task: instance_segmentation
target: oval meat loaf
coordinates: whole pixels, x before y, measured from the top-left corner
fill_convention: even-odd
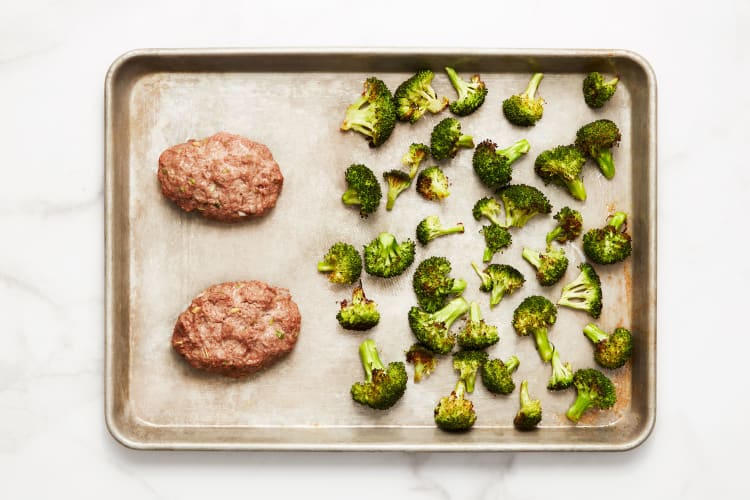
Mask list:
[[[162,193],[187,212],[195,210],[210,218],[227,222],[235,222],[263,214],[274,207],[283,185],[283,175],[267,146],[238,135],[221,132],[201,140],[193,140],[169,148],[160,155],[158,173]]]
[[[251,374],[269,366],[291,351],[296,344],[301,324],[301,315],[288,290],[274,287],[259,281],[237,281],[213,285],[197,296],[186,310],[180,314],[175,326],[172,338],[172,347],[195,368],[236,378]]]

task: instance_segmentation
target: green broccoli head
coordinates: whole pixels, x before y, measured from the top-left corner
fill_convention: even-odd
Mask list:
[[[535,216],[541,214],[549,214],[553,208],[545,195],[535,187],[523,184],[507,185],[499,191],[499,195],[504,205],[506,216],[505,227],[522,227],[531,219]]]
[[[434,114],[443,110],[448,104],[447,97],[439,98],[431,85],[434,75],[433,71],[424,68],[399,85],[394,94],[394,99],[396,110],[397,120],[413,123],[417,121],[428,111]]]
[[[431,201],[438,201],[443,199],[450,195],[449,184],[449,180],[442,170],[437,166],[431,166],[421,171],[418,175],[416,189],[419,194],[424,198]]]
[[[548,390],[557,391],[566,389],[572,385],[573,381],[573,372],[570,363],[562,363],[559,352],[553,345],[553,349],[551,361],[551,370],[552,372],[547,386]]]
[[[411,179],[408,174],[402,171],[393,169],[395,170],[390,170],[383,173],[383,177],[388,187],[386,209],[390,211],[394,205],[397,197],[411,185]]]
[[[478,177],[483,184],[490,189],[497,189],[509,183],[512,177],[512,165],[530,150],[530,143],[525,139],[520,140],[505,149],[497,150],[497,144],[488,139],[478,144],[474,152],[472,159],[472,165],[475,172]]]
[[[396,111],[392,94],[383,81],[371,76],[364,83],[364,89],[360,98],[347,108],[345,118],[340,128],[345,131],[353,130],[362,134],[366,137],[371,147],[377,147],[384,143],[390,136],[396,124]]]
[[[515,356],[511,356],[505,363],[499,359],[492,359],[483,364],[480,372],[483,384],[491,393],[506,395],[512,393],[515,388],[515,383],[511,376],[518,367],[520,363],[519,359]]]
[[[583,82],[582,89],[585,102],[590,107],[595,109],[600,108],[615,94],[619,78],[615,76],[612,80],[605,81],[602,75],[598,72],[590,72],[585,78]]]
[[[483,234],[485,241],[485,248],[482,261],[486,263],[491,261],[495,253],[499,252],[512,244],[512,237],[507,228],[496,224],[491,224],[484,227],[479,231]]]
[[[548,328],[552,326],[556,322],[557,316],[557,309],[554,304],[544,297],[535,294],[524,299],[515,310],[513,316],[512,324],[516,332],[520,336],[533,336],[537,350],[541,358],[545,363],[551,361],[553,348],[548,338]]]
[[[521,272],[509,265],[505,264],[491,264],[486,267],[484,271],[480,271],[476,263],[472,262],[472,266],[481,281],[480,287],[480,291],[486,292],[490,292],[490,304],[491,309],[501,302],[502,298],[507,294],[511,294],[523,286],[525,279]]]
[[[378,324],[380,317],[377,303],[367,298],[360,284],[352,291],[352,301],[343,300],[340,304],[340,309],[336,316],[339,323],[343,328],[349,330],[362,331],[370,329]]]
[[[425,312],[434,313],[443,307],[450,296],[461,294],[466,286],[466,281],[462,279],[455,279],[450,276],[451,270],[451,263],[444,257],[432,256],[420,262],[414,273],[412,282],[414,291],[416,295],[418,304]]]
[[[416,176],[420,165],[426,156],[430,154],[430,149],[427,145],[419,143],[412,143],[407,151],[402,158],[401,161],[403,165],[409,167],[409,175],[410,179],[414,179]]]
[[[393,406],[404,394],[408,380],[408,376],[403,362],[390,362],[386,368],[379,357],[374,340],[369,339],[362,342],[359,348],[359,354],[365,374],[365,382],[355,382],[351,388],[351,394],[354,401],[375,409],[384,410]]]
[[[354,246],[343,242],[338,242],[332,245],[321,261],[317,265],[318,272],[328,273],[328,278],[330,282],[340,284],[352,284],[360,278],[362,267],[362,260],[359,253]]]
[[[417,384],[423,379],[428,377],[434,371],[437,366],[438,361],[435,353],[418,344],[413,344],[406,353],[406,361],[414,365],[414,380]]]
[[[592,322],[584,327],[583,333],[590,341],[594,343],[594,359],[601,367],[612,369],[620,368],[631,358],[633,349],[633,340],[631,332],[628,329],[621,327],[616,328],[612,334],[608,334]]]
[[[543,252],[529,248],[524,248],[522,252],[522,257],[533,266],[537,269],[536,275],[539,282],[542,286],[551,286],[558,282],[564,275],[568,266],[568,260],[563,250],[547,250]]]
[[[381,187],[374,173],[367,166],[360,164],[354,164],[349,166],[345,172],[345,178],[348,188],[342,195],[342,202],[347,205],[352,205],[359,206],[360,216],[365,217],[377,210],[382,197],[382,192]]]
[[[461,128],[460,122],[454,118],[445,118],[434,127],[431,134],[431,144],[430,146],[432,157],[437,160],[443,160],[455,157],[460,148],[473,148],[474,144],[472,136],[463,134]]]
[[[502,106],[503,112],[508,121],[515,125],[522,126],[533,126],[542,118],[544,100],[535,96],[539,85],[544,75],[540,73],[533,74],[527,87],[523,93],[514,95],[503,101]]]
[[[447,227],[443,225],[438,216],[434,215],[430,215],[421,220],[416,229],[416,238],[422,245],[426,245],[431,241],[439,237],[451,234],[460,233],[464,233],[464,226],[462,223],[458,223],[454,226]]]
[[[502,225],[500,218],[502,211],[502,206],[497,200],[492,197],[485,197],[478,200],[475,204],[472,210],[472,215],[478,222],[482,217],[486,217],[492,224]]]
[[[415,255],[415,243],[409,239],[399,244],[394,235],[388,232],[384,232],[364,247],[364,260],[366,272],[371,275],[386,278],[400,275],[413,263]]]
[[[453,354],[453,368],[458,371],[460,380],[464,382],[466,392],[473,393],[477,374],[482,365],[487,361],[489,355],[485,352],[480,350],[463,350]]]
[[[471,301],[469,311],[469,317],[466,323],[457,336],[457,342],[460,348],[470,350],[479,350],[484,349],[498,342],[499,336],[497,327],[486,323],[482,317],[478,302]]]
[[[528,391],[528,383],[526,379],[521,383],[520,390],[520,406],[519,410],[515,416],[513,421],[514,425],[518,430],[527,431],[535,429],[542,419],[542,410],[541,401],[531,398]]]
[[[594,268],[589,263],[581,263],[578,267],[581,271],[576,279],[563,287],[560,299],[557,301],[559,305],[587,312],[592,317],[597,318],[600,316],[602,308],[602,292],[600,279]]]
[[[467,312],[469,305],[465,298],[459,297],[454,299],[441,309],[433,313],[429,313],[417,307],[412,307],[408,314],[409,326],[419,343],[438,354],[448,354],[453,348],[456,341],[455,336],[451,333],[450,328],[453,323]]]
[[[612,264],[620,262],[627,258],[632,252],[632,241],[631,237],[627,232],[627,215],[623,212],[617,212],[610,217],[605,227],[598,229],[593,229],[584,234],[583,239],[583,250],[587,257],[598,264]]]
[[[455,389],[449,396],[441,398],[434,410],[434,419],[437,426],[441,429],[446,431],[457,432],[469,430],[474,424],[477,418],[472,402],[465,398],[465,388],[463,380],[459,379]]]
[[[541,153],[535,160],[535,173],[547,184],[552,183],[566,188],[573,198],[582,201],[586,200],[586,192],[581,176],[582,168],[587,159],[580,149],[572,145],[559,146]]]
[[[611,380],[598,370],[589,368],[576,371],[573,377],[573,384],[578,392],[574,402],[567,411],[566,415],[572,422],[578,422],[583,414],[588,410],[592,408],[607,409],[613,407],[616,402],[616,390]]]
[[[576,136],[575,145],[583,151],[588,156],[595,160],[603,175],[608,179],[612,179],[615,174],[615,166],[611,149],[618,144],[621,139],[621,135],[618,127],[613,121],[606,119],[600,119],[585,125],[578,130]]]
[[[558,222],[554,229],[547,234],[546,239],[547,248],[550,249],[552,241],[556,241],[562,243],[576,239],[581,233],[583,220],[580,212],[568,207],[564,207],[553,216]]]
[[[484,82],[480,80],[480,75],[476,74],[472,76],[468,82],[462,79],[452,67],[444,67],[447,75],[458,95],[457,99],[449,104],[449,108],[453,113],[459,116],[465,116],[470,114],[477,110],[484,102],[488,91]]]

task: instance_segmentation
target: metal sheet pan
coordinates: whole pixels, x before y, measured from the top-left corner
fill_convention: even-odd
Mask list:
[[[126,446],[145,449],[340,450],[627,450],[645,441],[655,422],[656,354],[656,82],[650,66],[638,55],[621,50],[401,50],[397,49],[271,50],[137,50],[115,60],[106,78],[106,421],[113,436]],[[618,388],[619,401],[612,411],[588,413],[578,425],[571,425],[563,415],[575,392],[551,393],[545,389],[550,367],[542,365],[530,339],[517,337],[509,324],[513,309],[527,295],[540,292],[556,300],[562,284],[541,290],[519,252],[523,246],[541,246],[553,220],[538,218],[514,236],[513,247],[494,260],[511,263],[528,275],[526,287],[490,312],[469,265],[480,258],[484,243],[470,214],[474,200],[487,194],[471,172],[471,152],[463,151],[444,168],[453,183],[451,195],[439,205],[422,201],[413,191],[402,194],[392,212],[381,211],[365,220],[340,204],[344,169],[353,162],[368,164],[377,173],[396,167],[411,141],[428,141],[431,127],[449,112],[425,118],[415,125],[400,124],[385,146],[371,150],[358,134],[338,131],[345,107],[360,93],[363,79],[375,74],[393,88],[420,67],[435,69],[434,86],[440,95],[455,95],[441,68],[451,64],[463,75],[479,72],[490,89],[486,104],[474,115],[461,119],[465,131],[479,140],[490,138],[504,146],[526,136],[533,148],[514,168],[514,181],[541,186],[556,209],[568,204],[582,209],[586,228],[602,225],[610,210],[628,211],[635,252],[623,265],[600,267],[606,307],[599,322],[606,330],[622,324],[633,329],[637,344],[631,364],[610,373]],[[543,401],[544,418],[538,431],[523,434],[513,429],[512,418],[517,408],[517,391],[509,397],[492,396],[479,385],[472,396],[479,418],[468,434],[441,433],[433,424],[432,410],[439,397],[449,393],[456,379],[448,357],[423,384],[410,384],[402,401],[388,412],[376,412],[351,403],[348,387],[362,376],[356,346],[368,336],[376,340],[385,360],[401,359],[413,339],[404,317],[413,300],[410,272],[389,281],[364,276],[365,290],[382,305],[382,324],[364,336],[343,332],[334,319],[337,304],[351,289],[330,284],[314,268],[331,243],[343,239],[362,246],[384,229],[412,239],[417,221],[433,212],[448,222],[465,222],[466,234],[442,238],[418,250],[417,262],[429,255],[445,255],[453,261],[454,275],[468,279],[467,298],[479,301],[488,320],[500,326],[501,342],[488,350],[492,356],[518,355],[522,362],[515,379],[529,379],[531,393]],[[196,294],[214,282],[256,278],[291,289],[304,318],[299,342],[293,353],[268,371],[240,381],[197,373],[171,351],[169,340],[176,317]],[[191,138],[200,138],[222,130],[241,134],[269,145],[285,175],[285,187],[276,207],[267,217],[239,225],[225,225],[181,212],[160,195],[156,178],[157,158],[163,149]],[[624,137],[614,156],[619,171],[609,183],[589,164],[584,176],[590,199],[579,205],[560,189],[544,186],[533,174],[533,158],[544,149],[573,141],[578,126],[600,117],[612,118],[620,125]],[[546,73],[539,91],[546,101],[545,116],[535,128],[521,129],[510,126],[500,113],[501,99],[522,89],[534,70]],[[593,366],[591,348],[580,332],[589,319],[584,313],[562,308],[549,336],[573,367]],[[581,98],[581,80],[592,69],[622,77],[615,98],[600,111],[589,110]],[[563,283],[575,278],[582,257],[579,244],[566,247],[571,264]]]

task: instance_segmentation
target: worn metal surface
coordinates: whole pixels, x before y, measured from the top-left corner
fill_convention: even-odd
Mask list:
[[[622,51],[578,50],[335,50],[142,50],[125,54],[112,65],[106,81],[106,419],[113,436],[128,447],[156,449],[443,450],[625,450],[640,444],[649,435],[655,419],[656,327],[656,83],[650,67],[637,55]],[[452,183],[452,194],[440,204],[423,201],[412,189],[400,196],[392,213],[382,210],[365,220],[340,203],[344,169],[353,162],[368,164],[378,174],[397,167],[410,142],[428,142],[431,127],[449,113],[426,117],[415,125],[399,124],[387,144],[372,150],[358,133],[338,131],[346,107],[359,95],[364,78],[374,74],[393,89],[418,68],[429,67],[437,71],[433,84],[439,95],[455,96],[442,66],[455,66],[464,77],[479,71],[490,92],[479,112],[461,120],[464,131],[479,141],[489,137],[503,147],[526,136],[533,150],[514,166],[514,180],[541,187],[556,208],[568,205],[582,210],[586,229],[601,225],[613,209],[628,211],[635,252],[624,264],[597,267],[604,285],[604,311],[598,323],[607,330],[622,325],[632,328],[637,342],[633,362],[609,373],[618,388],[618,403],[612,411],[587,413],[577,426],[563,416],[576,391],[553,393],[545,389],[550,370],[540,360],[530,338],[518,338],[509,324],[513,309],[524,297],[541,292],[555,302],[563,285],[577,276],[576,266],[583,258],[579,242],[565,247],[571,262],[565,278],[553,287],[541,288],[520,253],[524,246],[542,247],[554,220],[540,217],[514,233],[514,245],[493,261],[513,264],[527,276],[526,286],[491,311],[469,262],[480,262],[484,245],[470,211],[475,200],[489,193],[475,180],[468,149],[443,165]],[[400,360],[414,340],[405,318],[413,302],[410,271],[428,255],[444,255],[453,261],[453,274],[469,281],[465,297],[479,302],[487,320],[499,326],[502,340],[488,351],[495,358],[517,354],[522,361],[515,380],[529,379],[531,395],[542,399],[544,416],[540,430],[521,434],[512,428],[519,393],[506,397],[491,396],[479,383],[472,397],[479,417],[469,433],[449,434],[435,428],[432,415],[435,404],[456,382],[449,358],[444,358],[435,374],[420,384],[410,383],[404,398],[390,411],[378,412],[352,404],[348,387],[362,376],[356,347],[366,337],[375,339],[385,361]],[[175,318],[196,294],[217,281],[257,279],[290,289],[303,314],[302,329],[296,350],[279,364],[248,379],[236,380],[195,372],[169,348]],[[229,226],[182,212],[160,195],[156,174],[158,155],[168,146],[226,130],[269,145],[286,178],[277,206],[264,218]],[[364,335],[341,331],[334,317],[338,301],[349,296],[351,288],[331,285],[314,267],[330,245],[341,238],[360,247],[384,230],[412,240],[417,221],[434,212],[447,223],[464,222],[467,233],[438,239],[418,251],[414,267],[391,281],[362,275],[367,295],[381,304],[382,324]],[[533,159],[546,148],[572,142],[578,127],[601,116],[615,120],[622,130],[623,142],[615,151],[617,177],[607,182],[591,162],[584,168],[588,201],[577,203],[559,188],[544,185],[533,173]],[[532,129],[513,128],[502,116],[499,103],[508,95],[522,91],[534,70],[546,73],[539,92],[546,101],[544,118]],[[584,313],[562,308],[549,337],[574,368],[594,366],[590,345],[580,332],[590,318]],[[581,79],[590,69],[622,76],[615,98],[599,111],[589,110],[581,96]]]

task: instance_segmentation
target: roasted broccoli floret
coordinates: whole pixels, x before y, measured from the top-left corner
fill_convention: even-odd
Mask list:
[[[484,82],[480,80],[480,75],[474,74],[468,82],[462,79],[452,67],[444,67],[447,75],[458,95],[457,99],[449,104],[449,108],[453,113],[459,116],[465,116],[470,114],[477,110],[484,102],[488,91]]]
[[[540,214],[549,214],[553,208],[545,195],[535,187],[522,184],[516,184],[503,187],[499,193],[499,195],[504,205],[506,217],[504,227],[522,227],[533,217]]]
[[[542,286],[550,286],[558,282],[566,272],[569,262],[563,250],[551,250],[541,251],[529,248],[524,248],[522,252],[522,257],[533,266],[537,269],[536,277],[539,282]]]
[[[418,175],[416,189],[419,194],[424,198],[431,201],[438,201],[443,199],[450,195],[449,184],[449,180],[440,167],[436,166],[431,166],[421,171]]]
[[[432,157],[437,160],[442,160],[455,157],[460,148],[473,148],[474,144],[472,136],[463,134],[461,128],[460,122],[454,118],[445,118],[434,127],[431,134],[431,144],[430,146]]]
[[[349,166],[345,172],[345,178],[348,188],[342,195],[342,202],[347,205],[354,205],[359,206],[360,215],[364,217],[376,211],[382,198],[382,192],[381,187],[374,173],[367,166],[360,164],[354,164]]]
[[[433,372],[437,365],[438,361],[435,353],[418,344],[414,344],[406,353],[406,360],[414,365],[414,380],[417,384],[423,379],[428,377]]]
[[[384,143],[390,136],[396,124],[396,111],[392,94],[383,81],[371,76],[364,83],[364,89],[360,98],[347,108],[345,118],[341,126],[341,130],[353,130],[365,135],[371,147],[376,147]]]
[[[619,129],[615,123],[607,119],[601,119],[585,125],[577,131],[575,145],[583,151],[588,156],[595,160],[604,176],[608,179],[612,179],[615,174],[615,166],[611,149],[619,143],[621,136]]]
[[[383,177],[386,182],[388,187],[386,209],[390,211],[394,205],[397,197],[411,185],[411,179],[408,174],[402,171],[393,169],[383,173]]]
[[[401,161],[403,165],[409,167],[409,176],[412,180],[416,177],[420,164],[426,156],[430,154],[430,149],[427,145],[419,143],[412,143],[409,148],[408,152],[402,157]]]
[[[359,253],[354,246],[343,242],[336,242],[328,251],[317,265],[318,272],[329,273],[328,278],[330,282],[340,284],[352,284],[359,279],[362,269],[362,260]]]
[[[450,328],[453,322],[465,314],[470,306],[462,296],[454,299],[441,309],[434,313],[429,313],[417,307],[412,307],[408,314],[409,326],[419,343],[438,354],[448,354],[453,348],[456,341],[455,336],[451,333]]]
[[[522,126],[533,126],[536,122],[542,118],[544,101],[540,97],[536,97],[536,92],[541,81],[544,75],[540,73],[533,74],[527,87],[523,93],[514,95],[503,101],[502,106],[503,112],[508,121],[515,125]]]
[[[510,294],[521,288],[525,281],[524,277],[521,272],[509,265],[503,264],[491,264],[486,267],[484,271],[480,271],[476,264],[472,262],[472,267],[481,280],[480,291],[486,292],[490,292],[490,304],[491,308],[499,304],[502,299],[506,294]]]
[[[550,249],[552,241],[556,241],[559,243],[563,243],[574,240],[581,234],[583,221],[581,213],[568,207],[564,207],[552,217],[558,222],[555,228],[547,234],[546,239],[547,248]]]
[[[469,311],[469,317],[457,336],[457,342],[460,348],[470,350],[479,350],[484,349],[498,342],[499,336],[497,327],[486,323],[482,317],[478,302],[471,301]]]
[[[609,218],[606,226],[602,228],[590,230],[583,235],[583,250],[587,257],[593,261],[600,264],[611,264],[619,262],[627,258],[632,253],[632,241],[631,237],[627,232],[627,214],[623,212],[617,212]]]
[[[573,372],[570,363],[563,363],[560,358],[559,352],[553,345],[553,349],[551,361],[551,368],[552,372],[547,386],[548,390],[556,391],[563,390],[571,386],[573,382]]]
[[[386,278],[400,275],[413,263],[415,255],[415,243],[409,239],[399,244],[393,234],[384,232],[364,247],[364,259],[365,269],[367,273],[375,276]]]
[[[549,300],[542,296],[534,295],[524,299],[515,310],[513,316],[512,324],[516,332],[520,336],[533,336],[537,350],[541,358],[545,363],[551,361],[553,349],[548,337],[548,329],[556,322],[557,314],[557,308]]]
[[[587,105],[592,108],[600,108],[615,94],[619,78],[615,77],[610,80],[605,81],[602,75],[598,72],[590,72],[585,78],[583,82],[582,88],[584,99]]]
[[[520,140],[505,149],[498,150],[496,143],[488,139],[483,141],[477,145],[472,158],[472,165],[475,172],[482,183],[487,187],[491,189],[497,189],[509,183],[512,177],[512,165],[522,156],[529,152],[530,148],[529,142],[525,139]]]
[[[453,354],[453,367],[460,373],[459,377],[464,382],[467,393],[473,392],[478,371],[488,358],[488,353],[478,350],[463,350]]]
[[[444,109],[448,104],[448,97],[439,98],[431,85],[434,75],[433,71],[424,68],[399,85],[394,94],[394,98],[397,118],[401,121],[414,123],[422,117],[428,109],[433,114],[438,113]]]
[[[542,419],[542,410],[541,401],[531,398],[528,391],[528,383],[526,379],[521,383],[520,390],[520,406],[519,410],[515,416],[513,421],[514,425],[518,430],[527,431],[535,429]]]
[[[353,290],[351,301],[343,300],[340,304],[340,309],[336,316],[339,323],[344,329],[362,331],[370,329],[378,324],[380,317],[377,303],[368,299],[365,295],[364,291],[360,285]]]
[[[482,381],[486,388],[492,393],[506,395],[512,393],[515,388],[515,384],[512,378],[512,374],[518,367],[520,363],[519,359],[515,356],[511,356],[505,363],[499,359],[492,359],[484,363],[481,369],[481,375]]]
[[[595,324],[591,323],[584,327],[583,332],[586,337],[594,344],[594,359],[601,367],[612,369],[620,368],[631,358],[633,349],[633,339],[631,333],[628,329],[621,327],[616,328],[612,334],[608,334]]]
[[[500,216],[502,212],[502,206],[497,200],[491,197],[485,197],[478,200],[473,207],[472,214],[475,220],[479,221],[484,215],[492,224],[503,225],[500,219]]]
[[[465,384],[463,380],[459,378],[454,390],[449,396],[441,398],[434,410],[434,419],[437,426],[441,429],[447,431],[465,431],[471,428],[474,424],[477,417],[472,403],[469,399],[465,398]]]
[[[589,263],[581,263],[578,267],[581,271],[576,279],[563,287],[560,299],[558,301],[558,305],[567,307],[587,312],[592,317],[597,318],[600,316],[602,308],[602,292],[600,279],[594,268]]]
[[[491,224],[483,227],[480,231],[483,235],[485,240],[485,249],[483,255],[483,262],[487,263],[491,261],[495,253],[499,252],[512,244],[512,237],[509,231],[505,227],[495,224]]]
[[[571,145],[554,147],[541,153],[535,160],[535,173],[547,184],[552,183],[566,188],[573,198],[583,201],[587,198],[583,181],[581,177],[582,168],[587,159],[581,150]]]
[[[576,371],[573,377],[573,384],[577,391],[577,396],[574,402],[567,411],[566,415],[571,421],[575,422],[579,421],[584,412],[591,408],[607,409],[612,407],[616,402],[616,390],[611,380],[598,370],[589,368]]]
[[[418,305],[426,312],[433,313],[442,308],[451,295],[460,295],[468,285],[464,279],[455,279],[450,276],[452,266],[447,258],[438,256],[432,256],[420,262],[413,276],[413,289],[417,298]]]
[[[365,374],[365,382],[355,382],[351,388],[351,394],[354,401],[372,408],[383,410],[392,407],[404,394],[408,380],[408,376],[403,362],[392,362],[384,366],[378,354],[376,345],[373,340],[369,339],[361,343],[359,350],[360,357]]]
[[[434,239],[446,235],[465,232],[463,223],[458,223],[454,226],[444,227],[438,216],[432,215],[421,220],[416,229],[416,235],[417,239],[422,245],[426,245]]]

